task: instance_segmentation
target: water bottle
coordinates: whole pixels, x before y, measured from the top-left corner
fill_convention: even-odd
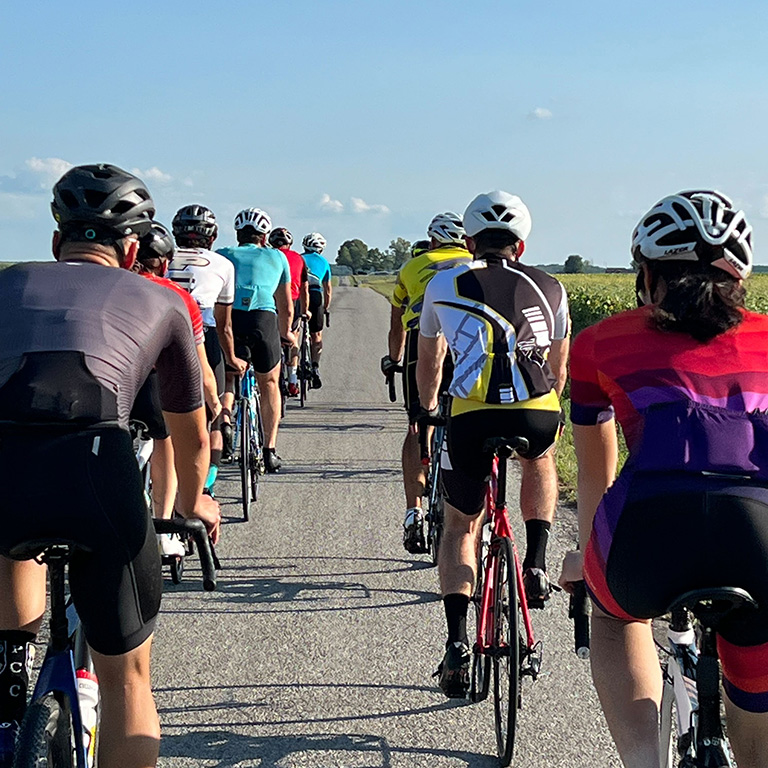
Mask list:
[[[83,742],[88,759],[88,764],[92,765],[94,761],[96,741],[95,737],[98,714],[99,692],[98,680],[95,674],[84,668],[76,670],[79,706],[81,714],[83,733]]]

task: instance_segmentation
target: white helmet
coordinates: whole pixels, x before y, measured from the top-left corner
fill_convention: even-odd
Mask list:
[[[464,240],[465,232],[461,218],[458,214],[449,211],[438,214],[433,218],[428,227],[427,233],[429,237],[434,238],[437,242],[445,244],[456,244],[464,246],[465,242]]]
[[[313,251],[318,253],[322,253],[326,246],[326,239],[319,233],[313,232],[308,234],[303,238],[302,243],[303,247],[308,251]]]
[[[236,217],[234,223],[234,228],[238,231],[249,226],[256,230],[258,233],[266,234],[270,232],[272,228],[272,223],[268,214],[262,210],[257,208],[247,208],[239,212]]]
[[[463,218],[464,227],[468,236],[473,237],[483,230],[491,229],[508,231],[524,242],[530,234],[532,224],[528,208],[519,197],[499,190],[479,195],[468,205]]]
[[[732,201],[718,191],[697,190],[683,192],[663,198],[642,218],[632,234],[632,254],[650,260],[705,261],[737,278],[747,278],[752,271],[753,259],[751,238],[752,228],[747,221],[743,211],[734,209]],[[713,254],[709,248],[700,248],[705,244],[716,248]]]

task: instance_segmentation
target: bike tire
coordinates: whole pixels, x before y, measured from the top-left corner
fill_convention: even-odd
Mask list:
[[[510,765],[514,751],[517,716],[520,703],[520,622],[515,563],[511,543],[506,537],[499,540],[499,549],[494,571],[495,586],[494,603],[494,619],[495,625],[494,642],[497,652],[493,655],[494,711],[498,755],[502,766]]]
[[[251,478],[253,462],[251,432],[251,425],[250,406],[247,400],[243,400],[240,406],[240,464],[241,486],[243,517],[245,521],[249,521],[250,507],[252,500],[252,478]]]
[[[62,704],[50,693],[40,699],[30,704],[23,718],[17,742],[13,768],[75,768],[76,763],[73,745],[71,712],[66,704]]]
[[[251,482],[251,491],[253,503],[257,502],[259,497],[260,483],[260,478],[266,472],[265,459],[265,447],[263,425],[261,414],[260,401],[258,395],[254,397],[253,406],[253,421],[251,427],[252,461],[250,478]]]
[[[485,700],[489,694],[491,675],[491,656],[481,653],[476,646],[473,650],[470,691],[470,699],[474,704]],[[474,592],[470,601],[475,609],[468,611],[468,624],[467,631],[469,637],[477,637],[477,631],[480,621],[484,576],[485,572],[484,567],[488,554],[481,538],[478,553],[477,575]],[[474,617],[474,626],[469,626],[471,622],[471,617]]]

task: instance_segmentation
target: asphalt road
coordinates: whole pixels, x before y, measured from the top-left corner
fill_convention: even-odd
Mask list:
[[[217,593],[202,593],[192,560],[182,585],[167,585],[154,653],[153,681],[163,730],[160,766],[169,768],[186,766],[284,768],[490,768],[496,765],[492,699],[477,705],[446,700],[431,677],[442,655],[445,626],[435,571],[423,557],[407,555],[400,544],[404,507],[398,458],[407,421],[399,405],[390,406],[377,362],[385,350],[389,311],[386,301],[368,288],[338,288],[323,360],[323,389],[313,392],[304,411],[291,404],[277,443],[285,464],[284,473],[264,479],[261,497],[248,524],[240,519],[239,484],[232,468],[226,470],[217,490],[227,521],[218,551],[223,564]],[[514,765],[520,768],[604,768],[620,766],[590,682],[588,664],[574,656],[565,596],[556,594],[545,611],[534,614],[535,631],[544,643],[544,667],[536,684],[526,686]],[[574,513],[560,510],[550,549],[550,571],[557,571],[563,554],[575,540]],[[519,514],[513,508],[512,521],[520,532]]]

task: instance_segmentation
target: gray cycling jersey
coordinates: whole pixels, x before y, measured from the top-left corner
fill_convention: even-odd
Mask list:
[[[14,404],[22,413],[25,408],[45,420],[46,408],[52,421],[67,420],[66,410],[86,419],[105,415],[88,412],[97,406],[77,404],[77,387],[68,380],[68,365],[74,382],[80,374],[71,360],[83,359],[87,371],[106,391],[104,411],[115,410],[119,425],[127,429],[130,411],[137,392],[154,365],[157,369],[162,407],[169,412],[187,413],[202,406],[202,377],[188,312],[180,296],[166,288],[125,270],[86,262],[19,264],[0,272],[0,396],[9,390],[17,393]],[[64,367],[44,364],[46,360],[68,361]],[[45,382],[45,376],[56,381]],[[57,417],[58,406],[63,413]]]

